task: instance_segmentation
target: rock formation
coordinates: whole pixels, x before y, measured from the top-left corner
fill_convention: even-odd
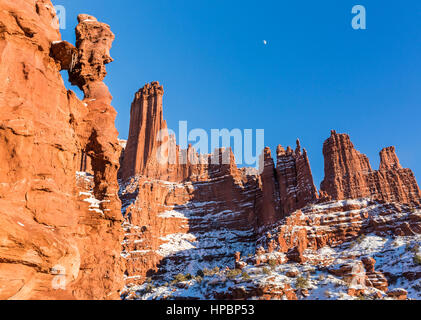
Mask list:
[[[325,158],[325,178],[321,186],[321,190],[333,199],[339,200],[365,198],[367,197],[380,200],[387,202],[394,202],[410,204],[420,204],[421,193],[414,175],[410,169],[403,169],[395,152],[395,147],[390,147],[382,150],[380,154],[381,160],[380,168],[377,172],[373,170],[367,157],[356,150],[348,135],[344,134],[338,134],[333,130],[331,136],[324,144],[323,151]]]
[[[280,145],[277,150],[277,166],[276,168],[280,191],[280,203],[282,207],[282,213],[284,217],[290,213],[302,208],[311,203],[315,202],[318,198],[317,188],[315,187],[309,161],[306,150],[301,150],[301,145],[299,140],[297,140],[297,146],[294,152],[290,147],[285,151]]]
[[[262,265],[269,263],[283,264],[288,261],[292,263],[319,263],[305,253],[309,250],[316,251],[328,246],[334,247],[358,237],[361,233],[391,231],[396,235],[416,235],[421,228],[414,216],[400,216],[401,208],[387,202],[407,203],[408,198],[417,199],[417,184],[410,171],[401,168],[393,148],[384,149],[381,154],[381,166],[379,171],[373,171],[367,157],[356,151],[348,135],[338,135],[335,131],[325,144],[326,176],[319,196],[314,184],[308,156],[298,139],[296,149],[278,147],[276,167],[269,147],[261,155],[261,173],[238,168],[231,149],[216,150],[212,155],[199,155],[191,145],[185,151],[176,145],[175,137],[169,134],[163,115],[163,87],[156,81],[140,89],[136,94],[132,106],[129,138],[121,160],[122,166],[119,174],[122,178],[120,196],[123,202],[125,236],[123,256],[126,260],[126,282],[129,288],[134,284],[142,284],[147,278],[155,275],[170,283],[177,273],[195,274],[204,268],[224,267],[244,269],[251,263]],[[258,286],[241,292],[235,287],[227,294],[215,293],[214,298],[249,297],[258,293],[267,298],[269,289]],[[383,275],[366,266],[367,281],[384,290],[387,286]],[[271,297],[280,297],[286,294],[285,288],[274,285],[270,289],[282,294],[277,296],[274,292]],[[335,203],[331,200],[360,199],[354,203]],[[370,201],[381,200],[386,204],[373,203],[369,206],[367,201],[360,198],[371,198]],[[256,257],[242,260],[242,256],[250,256],[256,250]],[[268,228],[275,236],[263,236]],[[307,290],[300,290],[299,296],[308,296]],[[255,242],[263,237],[268,243]],[[378,217],[377,212],[383,212],[383,218]],[[270,229],[278,225],[278,230]],[[358,289],[353,295],[361,293]],[[126,290],[123,295],[128,298]]]
[[[263,165],[263,169],[260,177],[261,179],[261,188],[260,200],[257,204],[261,206],[257,209],[260,214],[258,216],[259,220],[258,223],[264,225],[274,223],[280,220],[282,212],[280,206],[280,193],[279,188],[278,179],[276,175],[275,167],[270,148],[265,148],[262,155],[263,159],[261,165]]]
[[[289,148],[287,152],[278,151],[278,165],[276,169],[269,147],[265,149],[261,158],[262,174],[245,169],[238,169],[231,149],[220,149],[209,155],[199,155],[191,145],[185,151],[176,145],[175,137],[169,135],[166,123],[163,117],[163,88],[157,81],[146,85],[136,93],[131,109],[130,131],[119,175],[122,179],[121,197],[126,219],[125,229],[126,234],[124,255],[128,262],[127,280],[139,279],[144,280],[146,275],[173,260],[191,261],[192,252],[181,257],[177,256],[177,250],[173,251],[177,259],[161,249],[169,246],[178,247],[173,242],[174,237],[184,239],[196,239],[198,250],[216,265],[221,261],[230,261],[235,251],[234,242],[238,247],[245,246],[252,239],[258,236],[260,227],[273,224],[294,211],[316,201],[318,197],[314,184],[306,151],[302,151],[299,142],[295,152]],[[233,238],[227,237],[223,230],[229,230],[243,236]],[[219,240],[215,242],[211,241],[213,233]],[[224,254],[218,253],[214,259],[217,250],[224,250]],[[204,237],[209,237],[209,241],[204,241]]]
[[[231,148],[216,149],[212,154],[200,155],[191,144],[185,151],[177,145],[175,136],[170,135],[163,114],[163,88],[157,81],[146,85],[136,93],[131,109],[129,141],[119,140],[114,124],[116,112],[111,105],[112,96],[103,81],[106,76],[106,65],[113,61],[110,52],[114,36],[109,26],[86,14],[78,16],[75,45],[62,40],[59,32],[54,27],[55,13],[50,0],[0,0],[0,159],[0,299],[112,299],[125,298],[292,299],[319,297],[313,284],[328,288],[344,286],[345,297],[366,296],[377,298],[407,299],[414,291],[393,287],[393,279],[413,281],[421,279],[419,243],[421,228],[420,190],[412,171],[401,166],[393,146],[380,151],[380,170],[373,170],[367,157],[356,150],[348,135],[333,132],[322,148],[325,158],[325,176],[319,195],[314,184],[308,156],[298,139],[296,149],[278,147],[276,165],[269,147],[262,150],[260,171],[238,167]],[[66,90],[60,73],[67,69],[70,81],[85,93],[81,102],[71,90]],[[153,276],[162,290],[153,290],[143,282]],[[404,262],[400,271],[394,268],[396,256]],[[337,277],[325,279],[314,276],[317,267],[317,273]],[[405,244],[405,252],[394,253]]]
[[[0,299],[118,299],[122,284],[120,213],[120,202],[117,196],[118,144],[114,121],[116,113],[110,105],[111,97],[99,78],[84,71],[86,66],[97,70],[96,60],[91,58],[97,54],[103,56],[111,40],[98,39],[96,32],[104,27],[98,22],[80,22],[77,47],[61,41],[60,32],[53,27],[56,18],[53,6],[49,0],[30,1],[26,0],[1,0],[0,23],[0,103],[2,110],[0,117],[0,226]],[[71,70],[71,75],[84,90],[86,97],[84,102],[80,101],[73,92],[65,89],[60,70]],[[94,177],[91,182],[82,183],[81,176],[76,174],[81,168],[82,152],[91,158]],[[76,52],[82,72],[72,68]],[[87,199],[84,195],[91,187],[95,190]]]
[[[164,141],[158,141],[160,136],[166,133],[167,126],[163,118],[163,108],[162,104],[164,91],[162,87],[157,81],[147,85],[138,91],[132,104],[131,110],[129,136],[122,165],[122,169],[123,179],[138,175],[143,175],[147,174],[152,176],[152,171],[158,169],[159,163],[157,157],[158,149]]]

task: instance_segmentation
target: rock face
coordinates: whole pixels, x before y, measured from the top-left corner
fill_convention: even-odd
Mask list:
[[[163,118],[163,108],[162,104],[164,91],[162,87],[157,81],[147,85],[138,91],[132,104],[131,111],[129,135],[121,170],[123,179],[138,175],[143,175],[147,174],[152,177],[152,175],[159,177],[159,163],[157,157],[158,150],[163,141],[158,141],[160,136],[166,134],[167,125]]]
[[[84,102],[88,110],[80,125],[79,131],[83,142],[81,157],[81,168],[93,172],[95,184],[94,191],[96,197],[102,201],[101,207],[106,213],[108,219],[115,221],[121,221],[121,207],[118,195],[119,187],[117,178],[120,162],[121,147],[118,140],[118,133],[114,125],[117,113],[111,105],[112,97],[107,86],[102,82],[106,75],[105,65],[113,61],[109,53],[114,37],[108,25],[97,21],[95,17],[83,14],[78,16],[79,23],[76,28],[76,45],[78,53],[75,65],[69,72],[70,81],[78,86],[84,93]]]
[[[393,147],[381,151],[380,171],[373,171],[367,157],[356,151],[347,135],[332,134],[325,144],[326,176],[319,196],[314,184],[308,156],[298,140],[296,149],[278,147],[276,167],[270,149],[266,147],[261,156],[261,172],[238,168],[231,149],[216,150],[212,155],[199,155],[191,145],[185,151],[176,145],[175,137],[169,134],[163,115],[163,88],[157,81],[145,86],[136,93],[131,110],[130,135],[122,157],[120,198],[123,202],[125,236],[123,256],[126,260],[126,289],[122,295],[127,298],[137,297],[129,288],[136,288],[150,276],[171,284],[178,273],[194,275],[210,268],[229,268],[220,272],[220,276],[233,276],[228,269],[250,270],[250,264],[259,266],[290,263],[332,263],[309,253],[340,245],[356,239],[363,233],[374,233],[413,236],[421,232],[417,214],[409,215],[410,207],[403,204],[416,205],[420,198],[417,184],[411,170],[401,168]],[[205,298],[229,299],[234,297],[287,298],[307,297],[311,294],[304,287],[295,292],[288,286],[280,286],[276,281],[268,287],[259,285],[243,289],[234,286],[227,291],[205,294]],[[357,261],[364,270],[364,283],[374,290],[387,291],[388,283],[384,275],[374,270],[369,260]],[[357,296],[365,290],[348,291],[348,296]]]
[[[348,135],[344,134],[338,134],[333,130],[331,136],[324,144],[323,151],[325,158],[325,178],[321,186],[322,191],[333,199],[339,200],[363,198],[369,197],[387,202],[394,202],[418,205],[420,203],[421,193],[414,175],[410,169],[403,169],[395,152],[395,147],[390,147],[385,149],[380,152],[381,162],[379,170],[375,171],[372,169],[368,158],[356,150]]]
[[[0,215],[0,299],[117,299],[122,286],[123,269],[120,256],[121,228],[120,202],[117,196],[118,185],[116,176],[119,165],[118,159],[120,150],[114,125],[115,111],[110,105],[111,97],[102,82],[103,70],[100,77],[86,69],[98,70],[100,63],[109,61],[104,54],[112,40],[99,32],[104,26],[97,22],[81,22],[78,27],[78,46],[62,42],[59,32],[54,27],[55,13],[50,0],[31,1],[27,0],[0,0],[0,105],[2,109],[0,117]],[[71,76],[84,90],[86,97],[84,102],[80,101],[73,92],[65,89],[59,70],[71,70]],[[93,177],[77,174],[87,156],[91,160]],[[73,69],[76,52],[79,65]],[[99,55],[105,59],[91,59]]]
[[[200,253],[202,261],[212,261],[213,266],[230,264],[234,254],[240,247],[244,251],[254,251],[249,242],[258,236],[260,227],[273,224],[297,209],[316,201],[318,197],[312,176],[307,154],[298,145],[296,151],[278,152],[278,165],[276,169],[269,147],[265,149],[261,157],[262,174],[246,169],[238,169],[231,149],[216,150],[212,155],[200,155],[190,145],[186,151],[176,145],[175,137],[170,135],[163,117],[163,99],[164,89],[157,81],[145,86],[136,93],[131,109],[130,133],[125,150],[119,175],[122,179],[121,197],[126,220],[125,225],[126,234],[124,255],[128,262],[127,278],[129,282],[134,279],[143,281],[146,275],[157,271],[165,265],[174,272],[178,270],[176,266],[181,260],[193,270],[197,270],[200,264],[192,258]],[[195,242],[194,250],[183,250],[191,241]],[[168,251],[168,247],[174,248]]]
[[[301,150],[300,140],[297,140],[297,146],[294,152],[289,146],[286,151],[280,145],[277,150],[277,177],[279,182],[280,196],[280,201],[282,208],[282,214],[284,217],[293,212],[305,206],[310,203],[314,203],[318,198],[317,188],[315,187],[309,161],[306,150]]]
[[[130,134],[127,142],[119,140],[114,124],[116,113],[111,105],[112,97],[103,81],[106,75],[106,64],[112,62],[110,51],[114,36],[109,26],[88,15],[79,15],[75,45],[64,41],[54,27],[55,13],[50,0],[0,0],[0,162],[0,299],[102,299],[163,297],[231,299],[292,299],[318,297],[312,290],[314,284],[327,288],[344,286],[347,297],[363,295],[380,298],[390,290],[388,298],[405,299],[415,292],[391,287],[394,279],[420,280],[419,249],[421,229],[420,190],[411,170],[402,168],[393,147],[381,150],[379,171],[373,170],[367,157],[356,150],[347,135],[333,132],[324,145],[326,175],[319,195],[314,184],[307,152],[297,140],[297,149],[278,147],[276,165],[269,147],[261,155],[261,171],[237,167],[232,149],[216,149],[213,154],[199,155],[191,145],[183,151],[168,130],[163,115],[163,87],[157,82],[148,84],[136,93],[131,110]],[[60,73],[67,69],[70,82],[84,92],[83,102],[71,91],[66,90]],[[145,279],[154,276],[163,290],[142,292]],[[312,267],[337,278],[321,279],[311,275]],[[396,271],[396,256],[403,261],[401,269]],[[405,252],[395,249],[406,245]]]

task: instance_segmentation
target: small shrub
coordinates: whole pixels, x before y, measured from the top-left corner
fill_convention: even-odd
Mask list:
[[[145,281],[145,283],[152,283],[153,279],[152,281],[152,278],[146,278]]]
[[[268,263],[271,268],[274,269],[277,265],[277,261],[274,259],[270,259]]]
[[[204,276],[211,276],[212,271],[207,268],[204,268],[202,272],[203,272]]]
[[[416,254],[414,257],[413,261],[415,265],[421,265],[421,254]]]
[[[145,289],[146,294],[147,293],[151,293],[155,287],[153,284],[148,284]]]
[[[309,279],[305,278],[301,276],[296,279],[296,288],[302,289],[306,289],[308,288],[310,284],[309,283]]]
[[[218,273],[219,273],[220,269],[217,267],[215,267],[215,268],[211,270],[207,268],[204,268],[203,271],[203,276],[213,276]]]
[[[243,272],[242,275],[243,280],[247,281],[251,279],[250,275],[246,272]]]
[[[173,283],[177,283],[184,282],[188,280],[186,276],[180,273],[181,274],[176,275],[174,279]]]
[[[202,277],[203,278],[205,276],[204,271],[200,270],[198,270],[196,274],[196,276]]]
[[[152,293],[155,288],[155,287],[152,283],[148,283],[144,289],[137,292],[137,294],[141,296],[149,293]]]
[[[357,243],[360,244],[363,242],[366,237],[365,235],[360,235],[356,240]]]
[[[271,274],[271,270],[270,269],[265,267],[266,268],[262,268],[264,269],[262,270],[265,275],[270,275]]]
[[[241,270],[237,269],[233,269],[235,270],[229,270],[227,274],[227,277],[232,280],[233,279],[240,275],[241,274]]]

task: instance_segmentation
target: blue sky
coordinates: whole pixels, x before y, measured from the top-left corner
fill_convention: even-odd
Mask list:
[[[421,84],[421,1],[337,0],[304,1],[192,0],[130,0],[121,2],[92,0],[55,0],[53,4],[66,6],[67,28],[62,31],[63,39],[73,42],[77,13],[88,13],[109,24],[117,36],[110,54],[116,60],[107,67],[108,73],[106,80],[114,97],[113,105],[119,113],[116,123],[121,138],[126,138],[128,133],[130,106],[135,92],[147,82],[159,80],[165,87],[164,113],[170,127],[177,128],[179,120],[187,120],[190,128],[265,129],[265,144],[274,150],[278,144],[295,146],[297,137],[308,151],[317,186],[323,178],[323,166],[322,145],[332,129],[350,134],[357,149],[369,156],[373,167],[377,170],[379,161],[378,153],[383,147],[395,145],[402,164],[414,170],[417,178],[421,178],[420,118]],[[359,3],[367,8],[367,30],[352,30],[352,7]]]

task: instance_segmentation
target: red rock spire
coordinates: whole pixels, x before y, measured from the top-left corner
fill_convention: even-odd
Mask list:
[[[421,194],[416,180],[411,170],[402,168],[395,152],[395,148],[391,147],[384,149],[380,152],[381,162],[379,171],[373,171],[367,157],[356,150],[351,142],[350,137],[345,134],[338,134],[333,130],[331,137],[325,142],[323,150],[325,158],[325,178],[321,186],[322,193],[335,200],[353,199],[369,197],[371,198],[389,202],[412,203],[418,204],[421,198]]]
[[[163,118],[163,100],[164,88],[157,82],[152,82],[151,84],[147,84],[137,92],[131,107],[131,111],[129,137],[125,151],[124,161],[122,165],[123,179],[140,174],[147,175],[146,169],[150,170],[149,175],[154,171],[159,171],[162,166],[157,156],[159,149],[163,142],[168,142],[168,136],[167,125]]]
[[[366,179],[363,178],[367,173],[372,171],[371,166],[367,157],[356,150],[348,135],[335,133],[337,132],[332,130],[331,137],[324,142],[323,151],[325,159],[325,178],[321,185],[321,190],[324,191],[335,199],[339,199],[358,198],[366,196],[369,192]]]
[[[279,193],[279,186],[276,175],[274,160],[273,160],[270,148],[266,147],[263,152],[261,156],[261,165],[264,165],[263,170],[261,174],[262,192],[262,206],[259,212],[258,219],[259,219],[258,223],[264,225],[270,224],[275,222],[281,219],[280,203],[279,202],[280,198]]]
[[[394,146],[383,149],[380,153],[380,157],[381,161],[379,170],[382,171],[386,171],[396,169],[402,169],[402,167],[398,158],[395,151],[395,147],[392,147]]]
[[[284,216],[298,209],[302,208],[308,204],[317,200],[318,196],[317,189],[314,184],[312,173],[306,150],[301,151],[301,145],[300,140],[297,140],[297,146],[295,152],[289,146],[286,152],[282,146],[278,146],[277,153],[277,165],[276,169],[280,192],[280,199],[281,211]]]

